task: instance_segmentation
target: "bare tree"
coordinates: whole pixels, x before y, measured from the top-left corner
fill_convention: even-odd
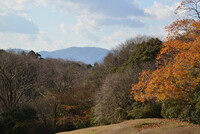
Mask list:
[[[187,13],[188,17],[193,18],[191,19],[196,19],[200,20],[200,10],[199,12],[200,4],[200,0],[183,0],[180,5],[179,5],[175,11],[175,14],[180,13],[185,13],[183,14]]]
[[[76,89],[78,85],[79,85],[86,75],[88,70],[86,66],[76,62],[62,60],[60,59],[44,59],[46,60],[42,60],[38,67],[39,75],[37,81],[37,91],[39,92],[40,96],[39,96],[34,100],[32,104],[36,110],[39,118],[40,120],[43,124],[46,129],[47,133],[52,132],[56,132],[59,127],[57,126],[64,126],[66,121],[68,120],[68,114],[66,114],[65,106],[79,103],[80,105],[79,98],[80,100],[79,94],[76,94],[76,90],[77,91],[82,91],[83,90],[78,88],[77,90]]]
[[[101,90],[96,96],[96,105],[94,108],[94,113],[95,123],[99,125],[103,124],[120,122],[126,118],[126,114],[124,110],[126,106],[127,106],[130,99],[129,94],[130,94],[131,80],[126,75],[120,74],[111,74],[113,75],[108,75],[105,80],[103,86],[102,84]]]
[[[25,56],[21,56],[9,53],[0,53],[0,99],[0,103],[2,107],[3,110],[8,110],[12,108],[16,107],[27,102],[29,102],[33,95],[34,87],[34,82],[36,81],[36,77],[37,69],[33,60],[29,59]]]

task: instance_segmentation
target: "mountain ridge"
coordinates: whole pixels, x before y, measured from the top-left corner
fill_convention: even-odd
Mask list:
[[[110,51],[110,50],[102,48],[96,47],[71,47],[63,49],[62,49],[51,51],[41,51],[36,53],[39,53],[42,57],[43,58],[53,58],[58,59],[71,60],[83,62],[87,64],[92,64],[92,65],[96,62],[101,62],[104,58]],[[28,50],[18,49],[9,49],[6,51],[12,50],[10,51],[14,50],[16,53],[20,51],[30,52]]]

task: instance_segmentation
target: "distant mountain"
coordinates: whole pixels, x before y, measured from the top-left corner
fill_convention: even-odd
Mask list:
[[[45,51],[38,52],[42,57],[43,58],[60,58],[66,60],[70,60],[79,61],[83,62],[87,64],[92,64],[92,65],[96,62],[101,62],[104,58],[104,57],[111,51],[106,49],[94,47],[70,47],[70,48],[58,50],[49,52]],[[16,53],[17,53],[21,51],[29,52],[28,50],[18,49],[9,49],[6,51],[12,51]]]
[[[109,52],[109,50],[101,48],[93,47],[70,47],[70,48],[58,50],[50,52],[45,51],[37,52],[44,58],[58,58],[72,60],[77,61],[81,61],[87,64],[94,64],[95,62],[99,62],[103,60],[103,59]]]

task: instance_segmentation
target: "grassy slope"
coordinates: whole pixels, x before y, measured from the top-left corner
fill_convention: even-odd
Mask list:
[[[58,133],[61,134],[200,134],[200,126],[187,123],[188,122],[181,122],[176,120],[162,119],[140,119],[136,120],[131,120],[122,122],[122,123],[104,126],[100,126],[96,127],[82,129],[68,132]]]

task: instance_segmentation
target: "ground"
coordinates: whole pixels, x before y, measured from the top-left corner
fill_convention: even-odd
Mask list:
[[[94,127],[77,130],[73,131],[58,133],[59,134],[200,134],[200,126],[198,125],[190,124],[187,122],[182,122],[177,120],[163,119],[139,119],[137,120],[130,120],[122,122],[123,123],[109,125],[103,126]]]

